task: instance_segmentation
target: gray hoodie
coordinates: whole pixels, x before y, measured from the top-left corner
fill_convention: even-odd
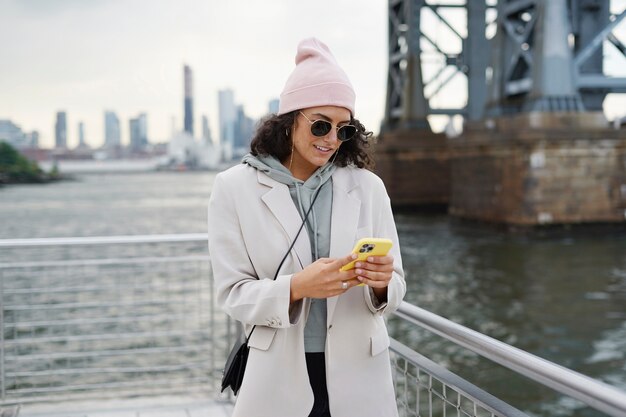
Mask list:
[[[292,199],[303,219],[310,206],[317,189],[321,188],[320,193],[306,223],[306,227],[311,245],[311,254],[314,261],[320,258],[329,256],[330,248],[331,215],[332,209],[332,175],[337,166],[330,162],[316,170],[305,182],[292,176],[291,172],[272,156],[255,156],[248,154],[243,158],[242,162],[249,165],[266,174],[271,178],[288,186]],[[311,299],[311,305],[304,333],[305,352],[325,352],[327,309],[326,308],[326,299]]]

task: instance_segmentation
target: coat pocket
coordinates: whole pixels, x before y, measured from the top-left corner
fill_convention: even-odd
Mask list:
[[[248,345],[249,347],[265,351],[268,350],[271,345],[276,333],[278,329],[262,326],[257,326],[249,340]]]
[[[390,340],[386,328],[383,326],[378,329],[375,335],[371,336],[371,355],[375,356],[381,353],[387,349],[390,345]]]

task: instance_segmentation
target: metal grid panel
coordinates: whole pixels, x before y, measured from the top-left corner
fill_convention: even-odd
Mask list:
[[[397,341],[392,339],[391,349],[392,353],[391,358],[398,409],[400,417],[441,417],[451,416],[462,417],[528,417],[524,413],[496,398]]]
[[[130,395],[185,392],[194,389],[216,391],[227,347],[227,323],[223,314],[216,315],[207,255],[186,255],[184,251],[195,252],[188,247],[171,251],[152,243],[149,248],[133,249],[137,244],[127,246],[126,256],[119,257],[119,247],[108,253],[100,247],[101,257],[86,259],[61,259],[55,247],[51,260],[0,263],[1,342],[0,357],[2,403],[37,401],[72,397]],[[157,256],[145,256],[152,251]]]

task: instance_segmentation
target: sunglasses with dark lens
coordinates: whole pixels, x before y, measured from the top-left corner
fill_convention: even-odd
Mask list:
[[[301,111],[300,112],[311,125],[311,132],[314,136],[318,137],[322,137],[328,135],[334,126],[328,121],[319,119],[312,121]],[[340,141],[344,142],[349,140],[354,137],[357,131],[356,127],[352,125],[344,125],[336,127],[337,131],[337,137]]]

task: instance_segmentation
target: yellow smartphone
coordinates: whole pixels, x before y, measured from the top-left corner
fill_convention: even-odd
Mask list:
[[[358,258],[339,269],[342,271],[346,271],[354,268],[355,262],[364,261],[370,256],[386,256],[392,246],[392,242],[390,239],[382,238],[361,238],[356,244],[352,252],[358,256]]]

